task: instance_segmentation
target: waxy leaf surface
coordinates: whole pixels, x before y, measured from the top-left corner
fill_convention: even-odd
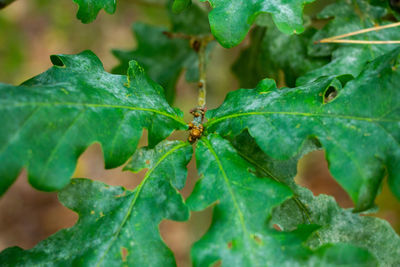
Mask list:
[[[297,228],[297,225],[311,222],[321,226],[312,236],[307,242],[310,247],[315,248],[325,244],[332,244],[342,242],[348,243],[368,250],[378,261],[380,266],[398,266],[400,263],[400,238],[387,221],[381,219],[368,216],[362,216],[349,209],[343,209],[339,207],[334,198],[326,195],[313,196],[313,193],[307,189],[298,187],[295,190],[298,199],[309,210],[307,215],[301,210],[294,199],[290,199],[274,210],[273,215],[272,223],[279,225],[283,230],[290,231]]]
[[[188,199],[187,203],[191,210],[202,210],[214,204],[213,221],[208,232],[195,244],[192,250],[192,256],[195,266],[210,266],[215,263],[221,266],[312,266],[349,263],[357,258],[365,265],[367,261],[374,262],[374,258],[364,250],[342,244],[338,246],[328,246],[316,251],[312,251],[302,245],[316,228],[315,226],[301,226],[293,232],[282,232],[269,228],[267,222],[273,208],[292,195],[289,188],[271,179],[265,178],[257,178],[254,167],[239,156],[229,142],[217,135],[212,134],[207,137],[202,138],[197,145],[196,152],[197,165],[201,179],[196,185],[192,194]]]
[[[332,19],[325,27],[314,35],[308,46],[308,53],[310,57],[322,57],[331,56],[331,61],[327,64],[321,67],[311,71],[296,81],[298,85],[313,81],[321,76],[325,76],[349,74],[355,77],[359,75],[368,62],[400,46],[396,44],[386,44],[382,45],[374,44],[315,44],[314,42],[318,41],[324,38],[340,35],[380,25],[388,24],[393,22],[383,19],[387,13],[385,8],[373,5],[364,0],[354,0],[352,1],[339,1],[325,8],[317,17],[321,19]],[[373,31],[355,36],[343,38],[345,39],[371,41],[400,40],[400,31],[398,27],[386,29],[379,31]]]
[[[72,0],[79,5],[78,13],[77,14],[77,18],[83,22],[84,23],[89,23],[95,20],[98,14],[101,9],[104,9],[107,13],[112,14],[116,11],[117,0]]]
[[[165,138],[175,129],[187,129],[180,115],[166,102],[162,88],[147,76],[137,62],[131,61],[127,76],[113,75],[105,72],[99,60],[90,50],[77,55],[65,55],[51,56],[54,66],[44,73],[29,80],[20,86],[0,84],[0,115],[2,127],[0,134],[0,194],[4,192],[13,182],[23,167],[27,168],[30,183],[35,187],[42,190],[55,190],[63,188],[68,182],[75,168],[77,158],[90,145],[97,141],[102,146],[106,168],[116,167],[124,163],[134,152],[144,127],[149,130],[149,142],[152,147]]]
[[[213,34],[221,45],[228,48],[238,45],[244,39],[252,24],[260,13],[267,13],[271,14],[274,22],[279,30],[287,34],[300,33],[304,30],[302,17],[302,13],[304,5],[315,0],[294,0],[290,1],[278,0],[275,1],[265,0],[203,0],[202,1],[208,1],[213,9],[209,14],[209,18],[211,29]]]
[[[130,191],[120,187],[109,186],[102,183],[83,179],[75,179],[63,190],[59,194],[60,201],[67,207],[77,212],[81,218],[74,227],[62,230],[40,243],[31,250],[23,250],[18,247],[9,248],[0,254],[0,260],[4,266],[129,266],[176,266],[175,260],[171,251],[165,246],[158,232],[159,223],[164,219],[183,221],[188,219],[189,211],[177,189],[181,189],[186,179],[186,166],[192,155],[192,149],[190,144],[177,141],[171,142],[166,141],[156,146],[153,150],[145,148],[137,151],[132,161],[127,168],[136,171],[145,168],[149,169],[141,183],[135,190]]]
[[[208,132],[217,132],[224,136],[235,136],[245,129],[253,136],[261,149],[271,157],[279,159],[288,159],[296,154],[305,140],[315,136],[325,149],[331,173],[350,195],[359,210],[367,209],[372,205],[385,172],[388,174],[389,183],[394,194],[400,198],[400,97],[400,91],[396,89],[400,83],[400,70],[398,64],[399,49],[372,61],[357,78],[348,82],[343,89],[341,82],[335,78],[323,78],[300,87],[278,89],[272,80],[263,80],[255,90],[243,89],[230,93],[220,108],[207,112],[209,120],[206,126]]]

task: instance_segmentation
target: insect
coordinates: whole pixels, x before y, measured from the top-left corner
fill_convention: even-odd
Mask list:
[[[191,122],[188,125],[190,130],[188,140],[191,143],[193,143],[201,137],[203,133],[204,129],[203,125],[202,124],[196,125]]]
[[[193,143],[199,139],[203,134],[204,130],[204,126],[202,125],[204,118],[204,117],[206,110],[205,108],[196,108],[190,111],[190,112],[194,117],[193,121],[188,124],[189,128],[189,133],[188,142]]]

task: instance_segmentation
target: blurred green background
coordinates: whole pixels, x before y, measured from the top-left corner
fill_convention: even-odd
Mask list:
[[[77,5],[71,0],[18,0],[0,12],[0,82],[17,85],[25,80],[46,70],[51,66],[49,56],[53,54],[74,54],[89,49],[95,52],[102,61],[108,72],[119,63],[109,51],[114,48],[123,49],[132,49],[136,44],[131,32],[131,25],[135,20],[157,25],[166,25],[169,20],[162,0],[119,0],[116,14],[109,15],[101,11],[96,21],[90,24],[83,24],[76,19]],[[77,221],[77,215],[59,204],[55,193],[44,193],[31,188],[26,180],[26,176],[23,172],[18,180],[0,200],[0,250],[10,246],[18,245],[26,249],[32,247],[40,241],[62,228],[71,226]],[[166,221],[162,223],[160,227],[164,240],[174,252],[179,266],[190,266],[190,247],[207,229],[210,222],[211,208],[203,212],[193,213],[189,222],[181,223]],[[227,50],[217,45],[212,53],[208,68],[208,89],[207,104],[208,108],[214,108],[221,104],[227,92],[237,89],[239,84],[231,72],[231,66],[243,48],[249,43],[247,39],[239,47]],[[317,195],[322,193],[333,195],[342,207],[351,207],[352,203],[347,195],[330,176],[323,151],[309,153],[299,163],[296,181],[309,188]],[[122,185],[132,190],[141,180],[144,172],[137,174],[122,172],[121,168],[112,170],[105,170],[101,150],[98,145],[93,145],[81,157],[74,177],[85,177],[103,181],[112,185]],[[374,215],[388,220],[399,234],[400,230],[400,204],[393,196],[385,183],[377,201],[380,211]],[[191,119],[188,111],[197,105],[197,87],[184,81],[183,74],[177,85],[177,96],[174,104],[185,112],[186,122]],[[194,160],[189,165],[189,175],[187,185],[182,192],[185,197],[189,195],[197,178]],[[314,14],[330,1],[319,1],[307,8],[307,13]],[[176,133],[173,138],[186,138],[186,133]],[[145,135],[140,145],[146,145]]]

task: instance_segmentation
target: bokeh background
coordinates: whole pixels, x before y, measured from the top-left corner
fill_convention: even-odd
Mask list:
[[[0,12],[0,82],[17,85],[51,67],[49,56],[53,54],[74,54],[89,49],[95,52],[102,61],[106,70],[110,71],[118,62],[109,51],[114,48],[123,49],[133,49],[136,44],[131,31],[132,22],[139,21],[157,25],[168,25],[168,17],[162,0],[119,0],[116,14],[109,15],[101,11],[96,21],[90,24],[83,24],[76,19],[77,5],[71,0],[18,0]],[[77,220],[77,215],[63,206],[58,202],[56,193],[39,192],[28,185],[24,171],[7,193],[0,198],[0,251],[10,246],[19,246],[25,249],[32,248],[41,240],[63,228],[72,226]],[[190,246],[205,233],[210,224],[212,209],[210,208],[202,212],[193,213],[189,222],[179,222],[165,221],[161,223],[160,228],[163,239],[174,252],[179,266],[190,266]],[[240,46],[228,50],[217,45],[212,53],[208,68],[208,108],[214,108],[221,104],[227,92],[238,89],[238,82],[231,72],[231,66],[243,48],[249,43],[246,39]],[[323,151],[310,153],[301,159],[298,165],[297,182],[309,188],[317,195],[322,193],[333,195],[342,207],[353,207],[350,198],[332,178],[329,173]],[[101,149],[98,145],[92,145],[80,158],[74,177],[83,177],[99,180],[112,185],[121,185],[133,190],[143,177],[144,172],[137,174],[122,172],[121,168],[105,171]],[[390,192],[386,181],[376,202],[380,209],[378,213],[370,215],[388,220],[396,231],[400,234],[400,204]],[[185,111],[187,122],[191,119],[188,111],[196,106],[197,98],[196,86],[185,81],[182,74],[177,86],[177,95],[174,105]],[[185,197],[189,195],[197,178],[194,160],[188,165],[189,171],[187,186],[181,191]],[[306,13],[314,14],[330,1],[320,1],[306,8]],[[186,133],[177,133],[172,138],[186,139]],[[146,133],[144,133],[140,146],[146,145]]]

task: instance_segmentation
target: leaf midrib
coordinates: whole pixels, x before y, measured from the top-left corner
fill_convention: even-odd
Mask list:
[[[236,197],[231,187],[230,182],[230,181],[218,156],[212,146],[210,142],[205,138],[201,139],[215,159],[219,169],[222,175],[228,189],[228,191],[233,201],[234,206],[237,211],[240,223],[242,227],[242,229],[246,236],[250,236],[246,226],[243,214],[237,202]]]
[[[281,181],[278,177],[274,175],[266,168],[265,168],[260,164],[243,153],[239,151],[237,151],[238,154],[246,160],[250,162],[252,164],[262,172],[268,177],[269,176],[278,183],[286,185],[283,181]],[[313,221],[312,221],[310,212],[305,206],[300,199],[295,193],[293,189],[289,187],[291,190],[293,194],[293,198],[301,212],[302,212],[302,215],[306,217],[310,224],[313,224]]]
[[[354,120],[372,122],[400,122],[400,117],[398,120],[394,119],[382,119],[381,117],[377,118],[360,117],[354,116],[349,116],[337,114],[330,114],[320,113],[318,114],[302,112],[296,112],[274,111],[265,111],[263,112],[248,112],[238,113],[227,115],[217,118],[213,119],[213,118],[209,120],[206,124],[207,128],[208,127],[221,121],[236,117],[256,115],[273,115],[277,114],[278,115],[299,116],[308,117],[325,117],[341,119]]]
[[[78,107],[101,108],[124,109],[131,110],[146,111],[162,115],[170,118],[181,124],[186,126],[186,123],[180,117],[174,116],[165,112],[149,108],[145,108],[135,107],[123,105],[103,104],[85,103],[63,102],[26,102],[22,103],[8,104],[0,107],[0,109],[29,106],[36,106],[40,107],[45,106],[55,106],[74,107]]]

